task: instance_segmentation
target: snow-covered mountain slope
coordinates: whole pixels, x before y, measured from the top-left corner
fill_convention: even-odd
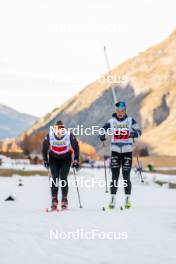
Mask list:
[[[86,86],[85,88],[65,103],[57,106],[54,110],[38,120],[35,124],[24,133],[17,138],[21,141],[26,133],[30,135],[39,131],[48,130],[49,126],[53,124],[58,119],[64,120],[67,127],[75,127],[79,124],[88,127],[95,125],[101,126],[110,118],[114,108],[112,93],[110,87],[113,83],[116,92],[117,100],[125,100],[127,104],[127,111],[129,115],[134,117],[139,123],[143,130],[143,135],[141,139],[148,147],[151,153],[159,155],[167,155],[172,156],[176,155],[176,128],[175,124],[176,106],[176,70],[175,66],[176,56],[176,30],[171,35],[159,44],[150,48],[145,51],[117,66],[112,71],[111,81],[108,79],[106,74],[100,77],[95,81]],[[98,144],[97,138],[92,136],[81,135],[80,138],[83,142],[89,143],[101,151],[101,147]],[[119,77],[125,80],[118,84]],[[105,81],[102,82],[102,77]]]
[[[18,135],[31,126],[38,120],[38,117],[23,113],[19,112],[12,108],[4,105],[0,104],[0,139],[10,138],[18,136]]]
[[[46,264],[51,263],[74,264],[101,263],[149,264],[163,264],[167,263],[172,264],[176,262],[175,248],[176,236],[176,191],[159,187],[147,181],[147,184],[141,185],[138,179],[133,175],[132,179],[133,185],[133,192],[132,201],[133,207],[129,210],[105,212],[101,210],[102,206],[108,203],[109,199],[109,194],[104,194],[104,189],[97,184],[92,188],[81,187],[80,190],[83,206],[81,210],[78,205],[76,189],[70,186],[69,199],[69,204],[70,210],[64,212],[47,214],[44,210],[50,203],[50,195],[47,177],[23,177],[24,187],[17,187],[19,176],[8,178],[0,178],[0,209],[1,213],[0,222],[0,259],[2,264],[9,264],[13,263],[24,264]],[[94,239],[56,239],[56,237],[50,235],[57,232],[76,232],[82,233],[93,231],[98,235],[103,232],[106,236],[110,232],[114,232],[122,239],[101,239],[97,237]],[[85,180],[94,181],[100,183],[104,178],[103,170],[94,170],[82,169],[79,173],[79,182],[83,181],[85,186]],[[123,189],[119,188],[118,203],[117,207],[123,203],[124,198]],[[3,201],[10,194],[16,198],[16,201],[10,202]],[[73,175],[70,175],[70,181],[73,180]]]

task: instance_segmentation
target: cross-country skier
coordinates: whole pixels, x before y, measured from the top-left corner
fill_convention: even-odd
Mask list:
[[[61,208],[66,210],[68,203],[67,197],[68,191],[68,183],[67,179],[71,165],[74,168],[79,169],[79,145],[77,140],[73,133],[69,132],[66,130],[62,121],[57,121],[54,126],[55,127],[50,127],[50,130],[43,142],[42,152],[43,154],[44,166],[48,169],[50,169],[52,179],[52,183],[51,190],[52,200],[51,209],[53,210],[57,209],[58,205],[58,186],[54,183],[61,181],[61,189],[62,193]],[[72,154],[74,154],[73,161],[72,160]]]
[[[115,207],[118,182],[120,171],[121,166],[122,168],[122,173],[124,181],[124,188],[126,197],[125,198],[125,208],[130,208],[131,206],[130,198],[131,192],[131,188],[130,173],[132,165],[132,158],[133,144],[134,138],[138,138],[141,134],[141,131],[136,121],[132,117],[128,117],[126,113],[126,105],[124,101],[120,101],[115,104],[116,108],[116,112],[113,114],[111,119],[105,124],[103,128],[107,133],[112,135],[111,146],[111,161],[112,181],[110,186],[111,198],[109,206],[110,210]],[[99,136],[101,141],[106,141],[105,133]]]

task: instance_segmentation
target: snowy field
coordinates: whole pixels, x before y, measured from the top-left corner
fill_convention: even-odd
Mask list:
[[[17,180],[22,179],[18,176],[6,178],[1,176],[0,181],[0,264],[9,264],[13,263],[18,264],[47,264],[51,263],[72,264],[82,264],[93,263],[110,264],[116,263],[155,264],[176,263],[175,245],[176,243],[176,190],[160,187],[153,183],[146,177],[146,184],[141,184],[139,180],[132,174],[133,190],[132,202],[133,208],[121,211],[118,208],[124,201],[123,189],[119,188],[118,199],[117,210],[111,211],[102,211],[101,208],[109,202],[109,194],[105,194],[104,189],[96,184],[94,188],[82,186],[80,190],[83,208],[79,209],[77,197],[76,188],[70,186],[69,199],[69,206],[70,210],[64,212],[54,213],[46,213],[45,208],[50,205],[50,196],[48,178],[36,176],[34,177],[22,177],[24,186],[19,188]],[[79,178],[83,183],[85,179],[87,180],[97,182],[104,178],[103,170],[96,170],[82,169],[79,173]],[[5,202],[4,199],[9,195],[13,195],[16,200],[11,202]],[[69,237],[69,234],[75,234],[75,231],[81,237]],[[115,239],[108,237],[109,233],[116,234]],[[83,237],[89,232],[91,239]],[[73,180],[73,175],[71,175],[69,180]],[[59,236],[55,234],[63,234]],[[104,235],[106,238],[102,239]]]

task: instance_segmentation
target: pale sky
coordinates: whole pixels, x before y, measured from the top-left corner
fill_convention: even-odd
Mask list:
[[[0,104],[4,104],[12,107],[20,111],[36,115],[41,116],[57,107],[85,86],[96,79],[102,74],[106,72],[106,65],[103,50],[103,45],[107,46],[108,53],[111,67],[115,67],[120,63],[153,45],[157,44],[167,37],[176,27],[176,0],[170,0],[100,0],[66,0],[62,1],[56,0],[0,0]]]

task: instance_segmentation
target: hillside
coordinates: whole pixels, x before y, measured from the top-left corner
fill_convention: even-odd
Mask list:
[[[38,118],[34,116],[22,113],[19,112],[14,109],[4,105],[0,104],[0,139],[11,138],[18,136],[21,133],[25,130],[32,126],[34,123]]]
[[[143,135],[141,140],[148,145],[151,154],[164,155],[176,155],[176,127],[175,123],[176,109],[176,67],[175,63],[176,59],[176,31],[174,31],[166,40],[144,52],[140,53],[135,57],[128,60],[112,70],[112,75],[117,77],[122,76],[126,76],[126,82],[119,84],[114,84],[116,88],[117,99],[125,100],[128,106],[128,113],[136,118],[143,130]],[[42,131],[48,129],[51,124],[57,119],[63,119],[68,127],[73,127],[78,124],[86,126],[85,127],[93,125],[102,125],[110,116],[113,111],[113,105],[112,96],[110,88],[110,84],[106,82],[102,84],[98,78],[97,80],[86,87],[79,93],[62,105],[56,108],[50,113],[37,121],[26,133],[30,135],[38,131]],[[98,141],[96,136],[81,136],[80,139],[99,148]],[[17,140],[21,140],[24,136],[23,133]]]

